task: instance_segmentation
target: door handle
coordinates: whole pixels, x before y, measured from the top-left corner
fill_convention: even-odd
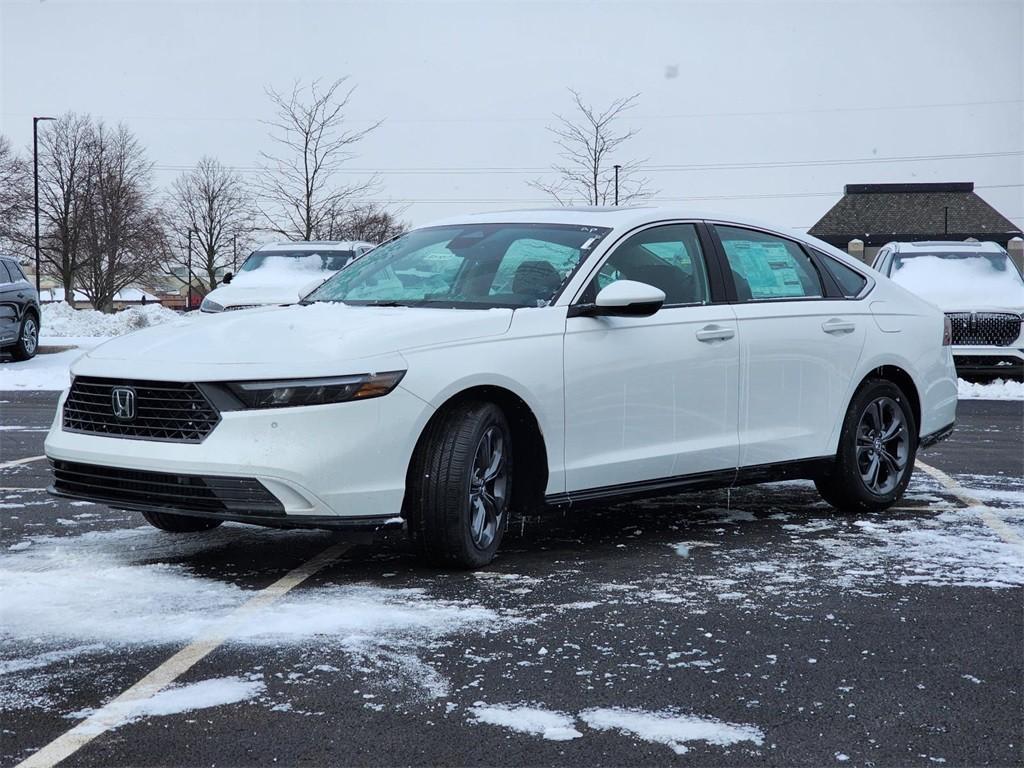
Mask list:
[[[853,332],[855,329],[855,323],[849,321],[845,321],[838,318],[833,318],[826,321],[821,325],[824,332],[832,334],[840,334]]]
[[[712,324],[704,327],[696,332],[696,338],[702,342],[711,342],[728,340],[734,337],[735,333],[733,329]]]

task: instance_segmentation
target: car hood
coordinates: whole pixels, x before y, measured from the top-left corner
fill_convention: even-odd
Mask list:
[[[183,320],[147,328],[100,345],[81,358],[72,369],[74,375],[182,380],[214,380],[230,378],[323,376],[362,372],[361,366],[384,371],[388,365],[402,366],[401,352],[424,347],[464,343],[474,339],[503,334],[509,329],[512,309],[466,310],[431,308],[358,307],[321,303],[307,306],[272,307],[209,315],[195,314]]]
[[[328,279],[334,273],[324,273],[322,279],[304,274],[298,274],[296,279],[280,281],[272,284],[258,283],[222,285],[209,293],[205,298],[226,307],[293,304],[300,300],[305,289]]]

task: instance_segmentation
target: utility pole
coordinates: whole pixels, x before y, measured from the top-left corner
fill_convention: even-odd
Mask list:
[[[33,153],[34,175],[34,237],[35,259],[35,285],[38,296],[40,289],[41,270],[40,261],[40,236],[39,213],[39,179],[38,156],[38,122],[43,121],[51,121],[56,119],[51,117],[33,117]],[[65,292],[69,290],[69,286],[65,286]]]
[[[620,165],[615,163],[614,168],[614,205],[617,206],[619,205],[619,177]]]
[[[187,277],[188,281],[187,296],[186,312],[191,311],[192,305],[192,229],[188,229],[188,243],[187,266]]]
[[[237,233],[233,237],[233,273],[237,271]]]

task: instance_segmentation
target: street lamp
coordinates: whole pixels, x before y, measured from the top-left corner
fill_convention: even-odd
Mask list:
[[[34,174],[34,222],[35,236],[34,240],[35,252],[35,275],[36,291],[39,295],[40,287],[40,239],[39,216],[39,181],[38,158],[38,122],[43,121],[51,121],[57,119],[52,117],[38,117],[33,117],[33,152]]]

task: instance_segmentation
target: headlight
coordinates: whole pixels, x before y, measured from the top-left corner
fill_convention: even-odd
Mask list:
[[[224,311],[224,306],[217,302],[213,301],[208,298],[204,298],[200,306],[200,311],[212,313],[220,312]]]
[[[392,391],[402,379],[406,371],[391,371],[387,372],[326,378],[268,381],[248,381],[227,383],[227,388],[248,408],[254,409],[328,404],[383,396]]]

